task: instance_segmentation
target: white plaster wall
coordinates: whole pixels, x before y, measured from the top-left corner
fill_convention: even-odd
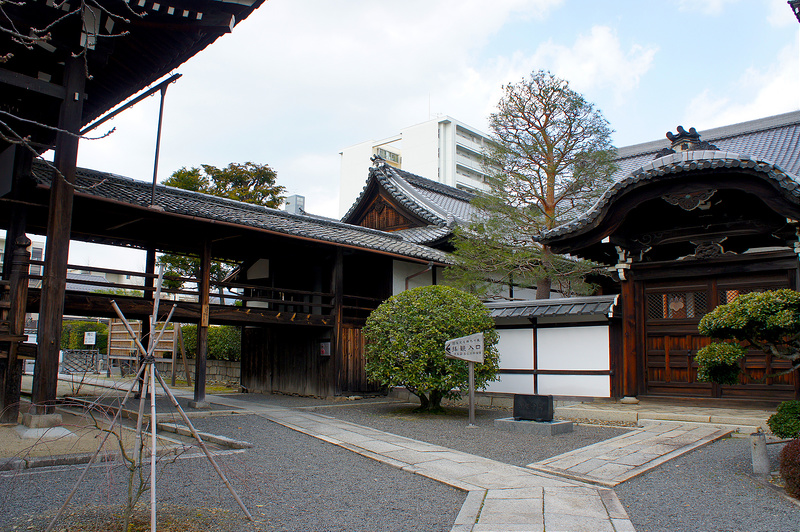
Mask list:
[[[489,383],[485,389],[486,392],[503,393],[534,394],[534,375],[500,375],[500,380]]]
[[[547,395],[589,396],[594,397],[610,397],[610,376],[581,375],[577,376],[573,375],[538,375],[538,394]]]
[[[534,369],[534,330],[529,328],[527,329],[498,329],[499,339],[497,346],[500,356],[499,367],[506,369]]]
[[[407,277],[415,274],[426,269],[427,265],[420,263],[408,262],[393,260],[393,289],[392,294],[395,295],[405,290],[405,282]],[[431,271],[427,271],[420,275],[416,276],[409,280],[409,289],[433,284],[433,276]],[[437,275],[440,279],[440,271],[437,271]]]
[[[538,350],[537,355],[538,369],[559,370],[606,370],[610,369],[609,346],[609,330],[607,326],[599,326],[540,328],[537,333]]]

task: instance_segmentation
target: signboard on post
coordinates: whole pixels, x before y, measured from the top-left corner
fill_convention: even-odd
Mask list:
[[[474,404],[474,363],[484,363],[484,337],[483,333],[477,333],[468,336],[452,339],[445,342],[445,350],[447,358],[462,360],[468,362],[469,376],[469,427],[475,427]]]
[[[484,363],[484,337],[483,333],[477,333],[468,336],[452,339],[445,342],[446,358],[464,360],[469,362]]]
[[[84,334],[84,339],[83,344],[86,345],[95,345],[96,343],[96,331],[85,331]]]

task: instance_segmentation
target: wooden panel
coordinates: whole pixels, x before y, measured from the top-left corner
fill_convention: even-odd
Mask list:
[[[647,395],[782,400],[791,398],[794,392],[794,375],[769,378],[765,376],[788,367],[788,362],[773,359],[770,355],[752,349],[742,361],[743,372],[738,385],[722,386],[699,382],[697,378],[697,363],[693,360],[697,350],[710,343],[710,339],[699,334],[697,327],[702,316],[719,304],[727,302],[740,293],[785,287],[791,283],[785,271],[762,275],[665,281],[653,280],[644,284],[644,320],[638,330],[643,339],[645,351],[642,360],[644,384],[643,391]]]
[[[365,371],[365,362],[364,349],[365,343],[361,329],[350,326],[344,326],[342,330],[342,346],[343,350],[342,365],[340,375],[340,388],[344,394],[346,392],[357,393],[366,393],[381,391],[381,386],[368,380]]]
[[[323,397],[334,395],[331,356],[323,356],[320,352],[320,344],[329,339],[330,332],[315,328],[291,328],[272,326],[270,327],[249,327],[243,330],[242,357],[242,385],[250,391],[262,393],[281,393]]]

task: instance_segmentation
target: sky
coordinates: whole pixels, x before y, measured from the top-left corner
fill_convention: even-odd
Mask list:
[[[681,125],[701,130],[800,109],[800,25],[785,0],[406,0],[398,3],[370,0],[267,0],[253,15],[175,71],[183,75],[166,93],[158,176],[160,182],[182,167],[251,162],[271,165],[288,194],[303,194],[307,212],[338,218],[340,150],[351,145],[396,134],[400,129],[444,114],[484,131],[505,84],[518,82],[535,70],[547,70],[564,79],[602,112],[614,130],[613,143],[619,147],[660,139]],[[159,99],[154,95],[106,124],[116,130],[103,140],[81,140],[78,165],[145,181],[152,181]],[[83,244],[72,246],[69,263],[118,267],[121,261],[143,270],[143,254],[122,250],[110,251]]]

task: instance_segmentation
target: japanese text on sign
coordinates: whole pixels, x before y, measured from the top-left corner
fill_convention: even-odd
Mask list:
[[[484,338],[483,333],[477,333],[468,336],[452,339],[445,342],[446,357],[455,359],[464,360],[469,362],[484,363]]]

